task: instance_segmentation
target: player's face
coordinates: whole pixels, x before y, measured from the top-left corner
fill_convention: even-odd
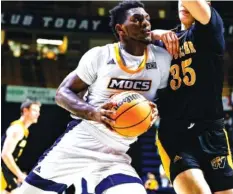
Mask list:
[[[143,42],[147,44],[151,42],[151,28],[150,17],[148,13],[142,8],[133,8],[127,11],[127,16],[126,20],[122,26],[123,29],[125,33],[125,38],[137,40]]]
[[[179,18],[182,24],[184,24],[184,25],[189,27],[190,26],[191,26],[194,21],[194,19],[190,13],[182,4],[180,0],[179,1],[178,6],[179,14]]]
[[[33,123],[37,123],[38,119],[40,115],[40,106],[36,104],[32,104],[28,110],[26,114],[27,114],[27,118]]]
[[[148,177],[148,179],[153,180],[155,179],[155,176],[153,174],[149,174]]]

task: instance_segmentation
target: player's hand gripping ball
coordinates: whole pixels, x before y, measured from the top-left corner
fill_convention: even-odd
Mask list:
[[[127,91],[128,92],[124,92],[111,96],[113,97],[109,100],[112,102],[116,105],[111,108],[117,113],[113,115],[115,116],[111,116],[111,119],[115,120],[115,123],[113,127],[112,125],[113,130],[120,134],[120,135],[128,137],[135,137],[140,135],[147,131],[151,126],[156,119],[157,117],[157,110],[156,105],[148,101],[145,97],[138,93],[137,92]]]

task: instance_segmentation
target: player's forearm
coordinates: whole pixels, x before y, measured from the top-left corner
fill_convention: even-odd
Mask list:
[[[62,107],[76,116],[83,118],[83,119],[92,120],[92,117],[95,111],[95,108],[89,104],[84,101],[79,97],[74,92],[67,88],[61,88],[57,91],[56,98],[56,103],[60,106]]]
[[[17,177],[19,177],[22,173],[22,172],[15,162],[13,157],[12,154],[4,153],[2,153],[2,159],[5,164],[10,171]]]
[[[166,32],[170,31],[168,30],[166,30],[156,29],[157,30],[153,30],[152,33],[152,40],[161,40],[162,39],[162,35]]]

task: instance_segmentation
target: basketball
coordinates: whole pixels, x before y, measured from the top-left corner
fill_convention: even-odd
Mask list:
[[[114,95],[110,100],[110,101],[115,103],[116,104],[112,109],[116,111],[116,113],[114,117],[110,117],[115,120],[115,124],[112,128],[119,134],[126,137],[134,137],[138,136],[142,134],[148,130],[150,126],[152,113],[152,109],[150,105],[149,106],[149,101],[143,96],[140,94],[136,92],[126,91],[128,92],[124,92]]]

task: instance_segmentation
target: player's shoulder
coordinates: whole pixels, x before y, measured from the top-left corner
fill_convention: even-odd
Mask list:
[[[108,56],[110,52],[111,46],[114,44],[107,44],[103,46],[98,46],[94,47],[89,50],[84,54],[86,58],[97,60],[104,57]]]
[[[160,47],[153,44],[149,44],[151,45],[148,45],[149,49],[152,51],[153,55],[155,55],[157,57],[162,57],[168,60],[168,61],[170,60],[171,62],[172,58],[172,57],[165,48]]]
[[[218,18],[218,19],[222,19],[222,18],[219,13],[214,7],[210,6],[211,16],[212,18],[214,14],[216,14]]]
[[[84,55],[84,56],[89,57],[94,57],[98,56],[101,52],[101,47],[99,46],[95,46],[97,47],[94,47],[88,50]]]
[[[168,56],[172,57],[171,56],[166,49],[163,48],[152,44],[151,44],[148,46],[151,51],[155,54],[167,56],[170,57]]]
[[[6,135],[9,136],[13,137],[15,139],[22,139],[22,138],[24,135],[24,131],[22,125],[16,124],[10,126],[9,127],[6,132]]]
[[[211,13],[211,17],[209,22],[208,24],[214,23],[212,25],[216,26],[216,28],[220,28],[220,31],[224,28],[224,24],[223,19],[219,13],[215,8],[210,6]]]
[[[211,14],[209,20],[210,21],[206,24],[201,24],[200,22],[196,21],[194,25],[193,24],[191,28],[190,28],[191,30],[196,31],[197,29],[202,30],[210,29],[211,30],[215,29],[215,31],[219,31],[222,32],[224,27],[223,25],[223,21],[222,18],[218,12],[214,7],[210,6],[210,10]],[[211,28],[208,28],[209,27]]]

